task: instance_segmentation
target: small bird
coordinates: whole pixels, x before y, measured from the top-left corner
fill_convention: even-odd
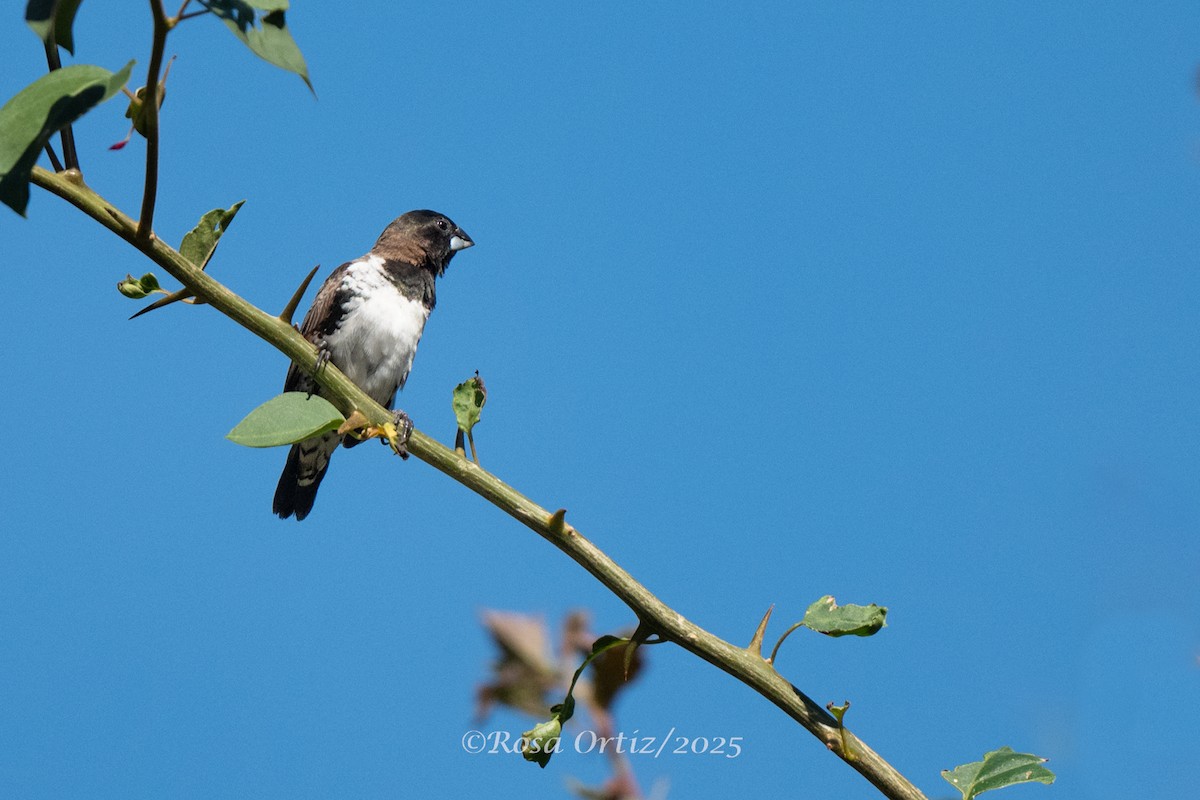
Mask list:
[[[447,216],[430,210],[413,210],[389,223],[369,253],[334,270],[321,286],[299,331],[320,350],[319,364],[329,361],[382,406],[392,409],[397,391],[405,385],[424,327],[435,304],[435,279],[441,276],[457,251],[474,245],[473,240]],[[309,514],[332,455],[340,442],[349,448],[361,440],[330,432],[292,445],[274,497],[273,510],[280,518],[302,520]],[[292,363],[283,390],[321,394],[321,388],[309,374]],[[406,415],[395,413],[402,446],[413,426]]]

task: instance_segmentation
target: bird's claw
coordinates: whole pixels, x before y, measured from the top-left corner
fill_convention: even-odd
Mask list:
[[[403,459],[408,459],[407,444],[413,429],[413,423],[410,417],[403,411],[394,411],[393,422],[387,423],[381,427],[382,436],[385,443],[398,455]]]
[[[314,365],[314,373],[320,373],[329,362],[331,358],[331,352],[326,343],[322,341],[317,344],[318,350],[318,356]]]

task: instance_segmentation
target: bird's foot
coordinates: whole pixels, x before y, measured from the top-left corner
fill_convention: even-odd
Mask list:
[[[412,420],[405,412],[397,410],[393,415],[393,422],[384,425],[384,441],[393,451],[403,459],[408,459],[407,444],[414,426]]]
[[[393,415],[393,421],[377,426],[362,426],[358,423],[361,429],[361,434],[354,434],[363,439],[378,437],[398,455],[403,459],[408,459],[407,444],[413,429],[413,423],[406,413],[397,410]],[[353,417],[341,427],[346,428],[352,424]],[[359,415],[360,420],[366,421]]]
[[[331,356],[331,352],[324,340],[320,340],[315,343],[318,349],[318,355],[314,363],[313,372],[313,377],[316,378],[330,361]],[[311,398],[318,391],[318,387],[314,381],[308,391],[308,396]]]
[[[314,374],[319,374],[329,362],[331,358],[331,351],[325,341],[322,340],[317,343],[318,351],[318,356],[314,365]]]

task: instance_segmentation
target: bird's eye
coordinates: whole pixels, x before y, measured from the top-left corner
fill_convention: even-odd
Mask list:
[[[437,221],[437,226],[440,230],[444,231],[448,230],[448,221],[443,218]]]

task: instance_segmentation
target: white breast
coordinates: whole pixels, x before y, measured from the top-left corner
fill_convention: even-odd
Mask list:
[[[382,263],[377,257],[368,257],[350,266],[342,282],[342,288],[349,290],[351,299],[344,304],[342,321],[338,330],[326,338],[331,360],[356,384],[378,402],[386,404],[398,388],[402,387],[410,371],[429,311],[421,302],[404,297],[387,279],[382,270]]]

